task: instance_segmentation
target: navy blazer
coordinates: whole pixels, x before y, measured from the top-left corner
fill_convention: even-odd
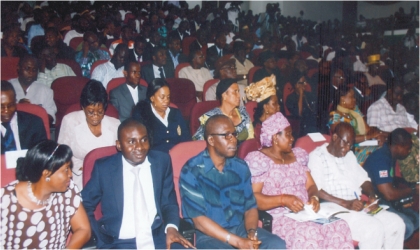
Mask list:
[[[135,105],[133,98],[132,99],[130,91],[128,88],[127,84],[123,84],[110,91],[110,101],[114,107],[118,110],[119,116],[120,121],[122,122],[131,116],[131,114],[132,110]],[[138,88],[138,95],[139,101],[145,100],[146,98],[146,93],[147,89],[146,87],[139,84],[137,90]]]
[[[99,159],[95,163],[90,180],[82,191],[83,204],[88,215],[91,227],[97,238],[97,247],[100,248],[106,244],[111,244],[114,239],[118,239],[122,220],[123,206],[124,202],[123,185],[123,173],[122,152],[117,152],[119,153]],[[173,224],[178,226],[180,221],[179,214],[179,209],[174,188],[171,160],[169,154],[151,150],[148,154],[148,159],[151,165],[151,170],[157,213],[154,221],[151,227],[156,248],[166,248],[166,237],[158,238],[157,236],[162,234],[167,224]],[[94,212],[97,206],[101,201],[102,218],[97,221],[94,216]]]
[[[136,106],[132,113],[132,117],[137,120],[145,122],[151,135],[152,139],[152,149],[168,153],[170,149],[178,143],[192,140],[192,138],[188,128],[187,127],[184,119],[179,109],[173,108],[169,108],[170,110],[168,116],[168,128],[152,113],[150,105],[149,104],[150,110],[138,110],[142,108]]]
[[[35,115],[25,112],[20,111],[16,111],[18,127],[20,145],[22,150],[31,148],[40,142],[47,139],[46,131],[43,122],[41,118]],[[1,150],[1,154],[4,154],[3,137],[2,135],[1,139],[2,143]]]
[[[148,84],[155,79],[154,73],[153,70],[153,64],[148,64],[141,67],[141,76]],[[167,64],[163,66],[165,77],[166,78],[173,78],[175,74],[174,69],[169,65]]]

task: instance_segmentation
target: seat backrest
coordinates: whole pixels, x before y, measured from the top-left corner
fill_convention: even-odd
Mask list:
[[[70,47],[76,51],[77,47],[83,42],[83,37],[75,37],[71,39],[69,44],[69,48]]]
[[[246,110],[250,117],[252,122],[254,122],[254,118],[255,108],[256,108],[258,103],[254,101],[248,101],[245,105]]]
[[[182,51],[184,55],[188,56],[189,54],[189,47],[192,42],[196,40],[196,37],[192,36],[188,37],[185,37],[182,41],[181,46],[182,44]]]
[[[41,118],[43,122],[45,130],[46,130],[47,139],[50,139],[50,128],[48,115],[45,109],[38,105],[25,103],[18,103],[17,106],[17,110],[20,111],[26,112],[37,116]]]
[[[65,64],[71,68],[75,74],[77,76],[82,77],[82,71],[80,66],[75,60],[65,59],[57,59],[57,63],[60,63]]]
[[[19,61],[19,57],[1,57],[1,80],[8,80],[19,77],[18,76],[17,69]]]
[[[106,88],[107,93],[108,95],[108,99],[110,99],[110,94],[111,90],[112,90],[117,87],[125,83],[126,79],[125,77],[120,77],[118,78],[114,78],[110,80]]]
[[[182,218],[181,209],[181,200],[179,190],[179,181],[180,173],[182,168],[188,160],[195,156],[206,148],[206,143],[203,139],[199,141],[193,141],[183,142],[176,145],[170,149],[169,153],[171,158],[173,171],[174,183],[175,190],[179,207],[180,207],[180,215]]]
[[[177,106],[181,112],[185,121],[189,121],[191,113],[192,108],[197,102],[194,83],[190,79],[176,78],[167,78],[166,80],[169,86],[171,94],[171,102]]]
[[[308,154],[312,152],[315,148],[324,144],[325,143],[329,143],[331,138],[330,135],[323,134],[326,140],[325,141],[315,142],[307,135],[303,136],[296,140],[295,147],[299,147],[305,150]]]
[[[90,180],[92,171],[96,160],[117,153],[117,150],[115,146],[107,146],[109,147],[105,147],[97,148],[91,151],[85,156],[83,164],[83,186],[86,186],[87,182]],[[95,210],[94,215],[96,220],[98,220],[102,217],[101,208],[101,204],[98,204],[97,208]]]
[[[257,66],[255,66],[251,68],[248,73],[248,86],[252,81],[253,83],[253,77],[256,71],[262,68],[263,67]]]
[[[314,60],[305,60],[306,62],[306,64],[309,70],[314,69],[318,69],[319,67],[318,62]]]
[[[51,88],[54,94],[54,101],[57,107],[56,120],[56,127],[60,127],[59,126],[64,115],[69,106],[76,103],[79,103],[82,90],[86,84],[89,80],[89,78],[74,76],[69,76],[65,77],[61,77],[53,81]]]
[[[284,87],[283,92],[283,99],[285,114],[286,116],[290,116],[291,114],[286,105],[285,106],[287,99],[287,98],[290,94],[294,92],[294,90],[291,84],[289,83],[291,82],[287,82]]]
[[[191,65],[189,62],[184,62],[186,63],[182,63],[178,64],[176,68],[175,69],[175,78],[179,78],[179,72],[182,68],[187,67]]]
[[[199,117],[208,111],[212,110],[212,109],[217,107],[220,106],[220,101],[216,100],[212,100],[214,101],[205,101],[196,103],[192,109],[191,113],[190,122],[190,129],[191,135],[195,134],[199,127],[200,126]]]
[[[94,62],[91,67],[90,72],[91,76],[95,68],[99,65],[107,62],[109,60],[105,60],[105,59],[103,60],[99,60]]]
[[[5,154],[1,154],[1,187],[3,187],[13,181],[16,180],[16,171],[14,168],[10,169],[7,169],[6,164]]]
[[[211,86],[219,82],[221,80],[219,79],[211,79],[207,81],[206,81],[203,87],[203,99],[201,100],[206,101],[205,97],[206,93]]]
[[[238,149],[237,156],[242,159],[244,159],[248,153],[252,152],[253,151],[257,151],[260,145],[258,140],[256,138],[252,138],[252,139],[245,140],[240,146]]]

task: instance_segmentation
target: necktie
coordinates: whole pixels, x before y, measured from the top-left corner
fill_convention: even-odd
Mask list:
[[[142,56],[138,56],[138,62],[142,62]]]
[[[160,76],[163,80],[165,77],[163,72],[163,68],[161,66],[160,68],[159,66]]]
[[[17,149],[16,146],[14,137],[10,124],[10,122],[2,122],[2,125],[6,128],[6,132],[4,136],[3,138],[2,136],[2,150],[1,148],[2,153],[6,152],[7,151],[13,151]]]
[[[222,57],[222,50],[220,48],[219,53],[219,57]]]
[[[145,198],[141,184],[139,176],[140,167],[135,167],[130,170],[135,175],[134,189],[133,193],[134,195],[133,199],[134,203],[135,218],[136,242],[137,249],[155,249],[151,227],[151,222],[150,224]]]

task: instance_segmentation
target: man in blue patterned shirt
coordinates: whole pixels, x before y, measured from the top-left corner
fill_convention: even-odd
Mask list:
[[[204,137],[207,143],[207,149],[188,161],[181,171],[180,180],[180,190],[182,202],[182,209],[183,217],[188,221],[194,223],[196,230],[196,248],[229,249],[235,248],[246,249],[260,248],[265,249],[276,249],[285,248],[285,242],[277,236],[257,227],[258,221],[258,214],[256,201],[252,191],[250,171],[246,163],[235,156],[237,148],[237,133],[232,121],[225,115],[215,115],[208,119],[205,125],[205,132]]]

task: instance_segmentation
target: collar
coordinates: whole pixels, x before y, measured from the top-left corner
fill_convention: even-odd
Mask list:
[[[159,115],[153,106],[153,105],[154,104],[150,103],[153,114],[157,117],[161,119],[167,119],[170,111],[170,110],[169,106],[165,111],[165,117],[163,118]]]
[[[362,90],[360,90],[356,87],[354,85],[354,89],[363,97],[364,97],[363,93],[360,91]]]
[[[149,159],[148,161],[148,157],[147,155],[144,161],[142,161],[144,162],[135,166],[133,166],[127,161],[123,155],[122,156],[121,155],[122,159],[123,168],[128,168],[126,169],[130,170],[135,167],[137,167],[141,168],[145,166],[149,166],[150,164]]]
[[[207,173],[213,169],[214,169],[219,172],[219,170],[215,168],[214,164],[210,156],[207,148],[206,148],[203,153],[203,154],[204,172]],[[229,168],[231,164],[231,160],[230,158],[226,158],[225,161],[225,165],[222,172],[226,172],[227,171],[225,170]]]
[[[178,52],[175,56],[169,49],[168,51],[172,57],[177,58],[175,57],[179,56],[180,53]]]

